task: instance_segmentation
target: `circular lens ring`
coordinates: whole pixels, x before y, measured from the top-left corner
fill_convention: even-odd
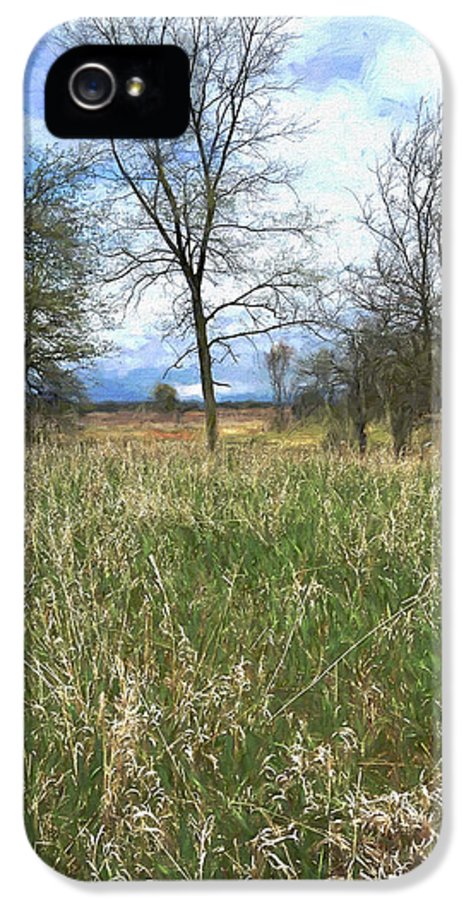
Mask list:
[[[91,111],[99,110],[105,107],[111,103],[116,93],[116,81],[114,75],[107,67],[100,63],[90,62],[92,63],[86,63],[78,67],[71,75],[68,82],[68,89],[74,103],[84,109]],[[111,90],[100,103],[87,102],[79,97],[74,90],[74,82],[78,75],[88,69],[97,69],[106,74],[110,81]]]

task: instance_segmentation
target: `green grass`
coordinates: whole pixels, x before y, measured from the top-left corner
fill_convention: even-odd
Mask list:
[[[438,767],[439,615],[435,543],[438,481],[432,460],[393,464],[384,452],[364,464],[291,445],[223,446],[211,462],[197,445],[73,442],[32,448],[28,464],[28,517],[26,641],[26,823],[30,840],[42,858],[62,872],[80,879],[213,878],[372,878],[405,872],[426,857],[435,840],[440,808]]]

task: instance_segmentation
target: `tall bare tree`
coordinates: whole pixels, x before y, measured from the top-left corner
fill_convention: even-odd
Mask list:
[[[420,102],[413,125],[393,133],[387,155],[374,167],[375,191],[365,200],[359,200],[360,220],[372,241],[374,249],[370,264],[363,267],[350,267],[342,289],[354,311],[370,318],[376,357],[376,378],[388,409],[397,456],[404,453],[414,426],[420,419],[436,412],[439,404],[439,373],[438,366],[440,331],[441,287],[441,109]]]
[[[111,266],[108,281],[129,281],[128,301],[138,301],[149,288],[159,285],[171,305],[166,334],[184,339],[184,348],[174,361],[177,367],[194,354],[198,360],[206,417],[207,444],[212,451],[218,438],[214,367],[229,357],[237,361],[237,342],[295,324],[313,327],[316,320],[317,279],[313,271],[315,225],[311,212],[301,206],[293,189],[297,172],[286,163],[286,143],[299,137],[303,127],[284,115],[282,101],[293,85],[281,80],[278,72],[290,38],[287,20],[278,18],[150,19],[135,23],[118,19],[89,20],[69,26],[64,32],[64,41],[128,42],[139,41],[177,43],[187,51],[191,65],[191,118],[188,132],[177,141],[113,142],[112,153],[119,188],[113,214],[108,209],[107,226],[112,237],[108,251]]]

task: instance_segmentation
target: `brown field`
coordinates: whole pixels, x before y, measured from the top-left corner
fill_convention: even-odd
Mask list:
[[[145,409],[120,409],[108,412],[95,411],[84,414],[80,420],[80,427],[84,436],[96,438],[120,437],[125,438],[138,438],[152,440],[163,440],[167,439],[189,441],[201,438],[204,430],[204,410],[190,410],[179,414],[158,412]],[[273,407],[233,409],[221,407],[218,411],[220,435],[226,438],[249,438],[261,434],[266,434],[271,431],[273,425],[274,411]]]
[[[142,407],[130,409],[123,408],[110,411],[91,411],[80,416],[79,425],[82,439],[104,441],[118,441],[138,440],[146,442],[163,441],[204,442],[204,409],[189,410],[182,413],[164,413]],[[218,410],[218,428],[220,437],[225,444],[253,443],[294,445],[321,449],[326,433],[326,425],[312,420],[301,422],[293,418],[288,419],[286,428],[280,431],[275,426],[275,410],[274,406],[233,408],[220,406]],[[386,423],[375,423],[368,428],[369,448],[390,449],[391,443]],[[345,445],[345,441],[340,441],[339,450]],[[420,435],[415,443],[420,445]]]

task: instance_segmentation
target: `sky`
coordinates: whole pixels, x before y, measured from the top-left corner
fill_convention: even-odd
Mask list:
[[[291,160],[304,168],[296,187],[303,200],[336,221],[335,228],[324,248],[326,259],[339,257],[346,262],[357,259],[367,252],[355,220],[357,209],[352,192],[363,197],[372,189],[372,177],[369,168],[384,151],[392,129],[406,127],[413,121],[415,108],[422,97],[433,101],[439,98],[441,82],[438,60],[426,38],[404,23],[380,17],[293,19],[289,27],[297,36],[283,62],[288,77],[295,77],[299,85],[294,94],[287,95],[283,112],[315,118],[316,125],[302,141],[290,145]],[[160,297],[150,295],[138,309],[131,310],[111,335],[116,347],[114,354],[97,362],[93,372],[85,375],[89,394],[92,400],[142,400],[147,398],[152,387],[174,360],[178,345],[162,342],[156,323]],[[239,365],[227,363],[217,369],[218,380],[228,382],[231,387],[218,389],[218,399],[268,398],[270,390],[263,362],[270,341],[264,338],[255,348],[245,342],[238,342]],[[33,53],[25,77],[25,108],[26,140],[44,144],[55,142],[42,123],[44,78],[58,52],[46,36]],[[182,399],[201,398],[197,366],[190,361],[187,367],[169,372],[167,380],[176,386]],[[293,331],[283,335],[301,354],[309,348],[309,338]]]

